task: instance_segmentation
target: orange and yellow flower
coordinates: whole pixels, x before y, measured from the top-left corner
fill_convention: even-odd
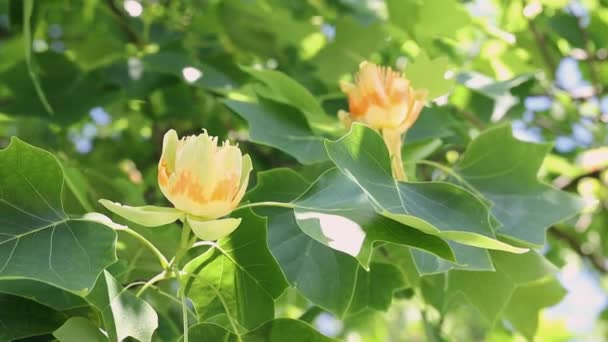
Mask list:
[[[343,92],[348,96],[349,112],[342,111],[338,114],[341,121],[348,127],[355,121],[364,123],[370,127],[381,132],[391,155],[393,166],[393,174],[397,179],[404,180],[405,176],[401,159],[401,135],[407,131],[416,121],[426,101],[427,91],[414,89],[407,78],[388,67],[381,67],[368,62],[363,62],[353,84],[348,82],[341,82],[340,86]]]
[[[163,151],[158,167],[158,182],[161,190],[168,200],[179,210],[190,215],[209,220],[216,219],[227,215],[238,206],[246,190],[252,165],[250,156],[241,154],[239,147],[231,145],[226,141],[219,147],[217,143],[217,137],[211,137],[205,132],[197,136],[190,136],[179,139],[175,130],[170,130],[165,135],[163,141]]]
[[[158,183],[162,192],[174,207],[170,208],[147,205],[138,207],[129,206],[103,199],[99,202],[109,210],[130,221],[146,227],[156,227],[172,223],[178,220],[184,222],[199,239],[211,241],[223,238],[232,233],[241,223],[241,218],[227,217],[238,206],[246,191],[252,166],[250,156],[241,154],[240,148],[225,142],[219,147],[217,137],[211,137],[205,132],[197,136],[190,136],[179,139],[175,130],[170,130],[164,136],[162,153],[158,166]]]

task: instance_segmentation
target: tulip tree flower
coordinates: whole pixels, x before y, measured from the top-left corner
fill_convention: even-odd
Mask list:
[[[205,132],[197,136],[190,136],[179,139],[175,130],[170,130],[164,135],[162,155],[158,167],[158,184],[165,197],[173,204],[174,208],[165,208],[153,206],[133,207],[123,205],[105,200],[100,200],[101,204],[111,211],[131,221],[141,225],[151,227],[164,225],[179,220],[187,222],[196,236],[203,240],[216,240],[227,236],[239,226],[241,218],[226,218],[239,204],[246,191],[252,166],[251,158],[247,155],[242,155],[240,149],[226,141],[219,147],[217,137],[211,137]]]
[[[341,121],[348,127],[355,121],[361,122],[382,133],[385,142],[390,152],[394,177],[400,180],[406,180],[401,157],[402,136],[416,121],[426,101],[427,91],[414,89],[407,78],[387,67],[381,67],[368,62],[362,62],[358,73],[355,78],[355,83],[341,82],[340,86],[343,92],[348,96],[349,112],[341,110],[338,114]]]

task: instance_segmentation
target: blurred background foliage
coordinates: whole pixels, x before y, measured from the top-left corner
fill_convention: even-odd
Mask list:
[[[72,212],[101,211],[96,199],[107,198],[133,205],[148,203],[165,204],[155,180],[163,132],[173,127],[183,135],[206,129],[214,135],[238,141],[243,150],[252,155],[256,171],[283,166],[295,168],[313,180],[324,166],[301,166],[293,157],[276,149],[256,144],[246,122],[221,101],[246,92],[257,83],[243,67],[279,70],[298,81],[320,99],[326,112],[335,113],[347,105],[337,81],[350,77],[364,59],[403,70],[414,60],[427,63],[436,58],[447,57],[447,77],[456,80],[451,92],[426,109],[406,141],[404,153],[449,164],[456,162],[467,143],[485,128],[499,122],[511,122],[515,135],[522,140],[556,142],[543,167],[541,179],[584,197],[587,204],[584,214],[549,230],[549,244],[542,252],[562,269],[559,276],[569,293],[563,302],[542,313],[538,341],[601,340],[607,338],[608,223],[608,0],[368,0],[79,0],[35,0],[30,14],[21,0],[0,0],[0,148],[7,145],[12,135],[57,154],[79,199],[67,199],[66,204],[74,203]],[[402,299],[387,314],[365,313],[340,322],[326,312],[316,316],[315,324],[324,333],[354,341],[393,341],[432,340],[437,329],[451,340],[473,340],[510,341],[522,338],[501,325],[490,332],[474,310],[462,306],[446,317],[429,317],[436,313],[411,300]],[[127,260],[143,257],[130,248],[126,237],[121,250],[123,284],[151,273],[143,267],[131,269]],[[164,248],[176,248],[168,229],[145,233],[154,241],[165,240]],[[298,308],[295,297],[287,294],[281,310],[287,315]],[[420,168],[418,179],[430,179],[442,176],[432,169]],[[430,64],[428,68],[442,73],[442,66]]]

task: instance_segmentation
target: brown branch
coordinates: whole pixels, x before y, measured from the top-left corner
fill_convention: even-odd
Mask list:
[[[143,46],[143,43],[136,32],[129,24],[128,21],[129,19],[125,16],[124,12],[119,9],[115,4],[114,0],[106,0],[105,2],[107,6],[110,11],[117,19],[124,33],[126,34],[129,41],[139,46]]]
[[[548,233],[555,238],[560,240],[564,242],[575,252],[583,259],[588,260],[597,271],[601,273],[608,273],[608,266],[605,259],[602,256],[595,253],[587,253],[582,249],[581,245],[577,239],[573,236],[553,226],[554,227],[549,228]]]
[[[456,111],[462,116],[470,123],[480,130],[484,130],[486,128],[486,124],[472,113],[463,109],[455,108]]]
[[[538,28],[531,18],[528,22],[529,26],[536,41],[542,56],[547,66],[552,72],[556,70],[556,65],[550,53],[546,39],[544,35]]]
[[[587,56],[586,60],[589,66],[590,70],[590,75],[595,93],[599,95],[602,91],[602,85],[598,77],[599,73],[596,63],[596,55],[592,51],[592,47],[591,42],[589,38],[589,34],[587,30],[583,25],[581,17],[575,16],[577,20],[577,28],[580,34],[583,41],[583,46]]]

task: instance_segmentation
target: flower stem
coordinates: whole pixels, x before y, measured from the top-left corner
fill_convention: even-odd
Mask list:
[[[180,273],[179,268],[177,271],[176,269],[178,279],[180,286],[180,296],[182,308],[183,330],[183,340],[184,342],[188,342],[189,337],[188,328],[188,320],[187,305],[185,291],[185,284],[183,284],[183,278]]]
[[[395,129],[383,129],[382,132],[383,139],[389,151],[390,158],[391,160],[392,172],[395,179],[406,182],[407,180],[407,176],[404,170],[402,158],[401,154],[402,144],[402,134],[399,130]]]
[[[172,278],[172,272],[163,271],[157,275],[152,278],[141,287],[136,294],[136,297],[139,297],[151,286],[160,281],[165,280]]]
[[[174,271],[178,280],[179,286],[179,290],[182,308],[183,330],[183,341],[188,342],[189,337],[188,334],[188,322],[187,303],[185,289],[186,291],[184,279],[181,274],[179,263],[181,259],[186,253],[189,247],[190,241],[191,226],[185,220],[182,230],[180,244],[179,248],[177,252],[173,263]]]
[[[166,270],[169,268],[169,263],[165,257],[150,241],[140,234],[132,229],[125,226],[119,229],[117,228],[116,230],[122,231],[130,235],[138,240],[152,252],[156,255],[163,269]]]

